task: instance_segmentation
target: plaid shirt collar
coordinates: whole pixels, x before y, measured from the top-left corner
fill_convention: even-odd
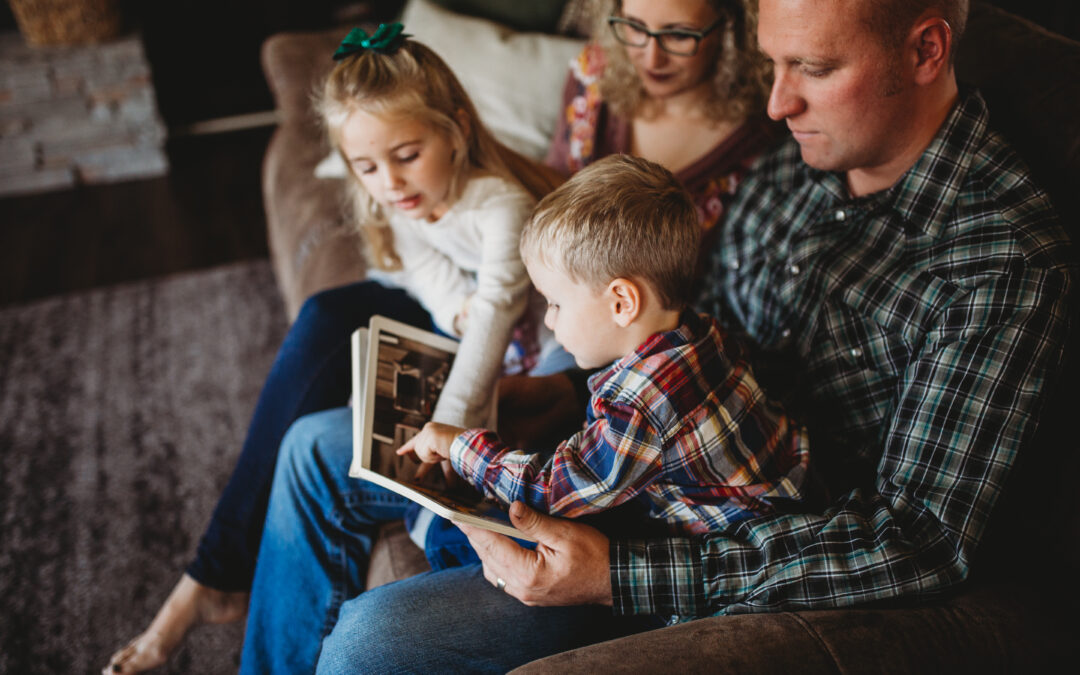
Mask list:
[[[980,140],[985,136],[988,123],[988,115],[985,103],[976,90],[961,88],[960,94],[950,113],[927,148],[916,162],[892,187],[856,200],[894,211],[908,231],[920,231],[933,238],[938,237],[957,203],[957,198],[962,185],[955,177],[969,173]],[[823,171],[806,167],[808,178],[840,202],[852,200],[843,173]]]
[[[655,333],[647,339],[632,352],[589,377],[588,384],[590,392],[596,392],[616,373],[624,369],[634,367],[643,360],[653,354],[693,343],[697,337],[701,335],[706,328],[701,317],[690,309],[685,309],[680,313],[679,326],[672,330]]]

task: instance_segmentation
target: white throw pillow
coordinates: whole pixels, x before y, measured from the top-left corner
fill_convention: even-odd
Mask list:
[[[570,62],[582,49],[584,40],[540,33],[518,32],[491,21],[462,15],[442,8],[426,0],[409,0],[402,17],[406,32],[436,51],[457,75],[476,107],[483,122],[502,143],[528,157],[539,160],[546,155],[560,112],[562,90]],[[333,151],[316,167],[315,175],[321,178],[346,176],[346,167],[337,152]]]

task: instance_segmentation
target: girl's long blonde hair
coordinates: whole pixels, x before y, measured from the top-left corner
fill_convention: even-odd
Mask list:
[[[764,109],[771,79],[771,70],[761,57],[756,42],[757,18],[757,0],[707,0],[724,22],[718,29],[721,46],[718,60],[713,71],[709,98],[705,101],[705,113],[712,120],[736,121]],[[626,47],[616,40],[607,23],[607,18],[621,11],[622,0],[604,0],[593,3],[593,36],[604,50],[607,63],[599,82],[601,97],[618,115],[629,118],[640,114],[649,115],[648,100],[638,75],[626,54]]]
[[[421,43],[407,38],[393,54],[381,54],[367,49],[347,57],[336,65],[315,95],[315,105],[332,145],[340,151],[342,130],[350,115],[359,110],[385,119],[396,117],[420,121],[444,135],[454,149],[454,173],[450,185],[450,193],[455,199],[460,196],[471,172],[477,170],[516,182],[538,199],[556,186],[558,181],[555,175],[499,143],[481,121],[474,106],[455,75],[436,53]],[[387,270],[401,269],[401,261],[394,248],[392,235],[385,214],[354,174],[348,183],[355,219],[367,243],[369,263],[377,268]],[[465,130],[459,121],[460,114],[469,121]],[[343,157],[351,174],[352,168],[347,158]]]

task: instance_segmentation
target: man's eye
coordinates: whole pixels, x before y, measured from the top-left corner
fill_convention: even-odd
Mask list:
[[[803,73],[809,77],[814,78],[821,78],[831,73],[833,69],[828,67],[803,67]]]

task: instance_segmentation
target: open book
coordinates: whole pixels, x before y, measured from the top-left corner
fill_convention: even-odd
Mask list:
[[[353,459],[348,475],[370,481],[405,496],[450,521],[483,527],[515,538],[533,540],[512,526],[504,508],[485,498],[465,483],[449,489],[440,470],[431,471],[421,484],[413,481],[418,464],[410,457],[396,455],[395,451],[416,434],[430,418],[450,371],[458,344],[454,340],[380,316],[373,316],[367,328],[359,328],[352,334],[353,440]],[[495,428],[494,404],[488,428]]]

